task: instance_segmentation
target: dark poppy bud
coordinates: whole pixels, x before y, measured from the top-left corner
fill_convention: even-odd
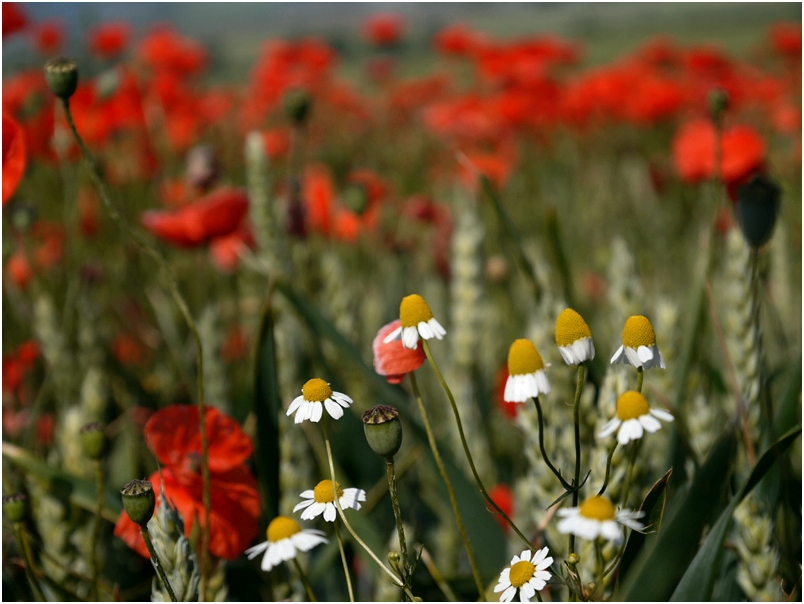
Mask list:
[[[24,521],[27,513],[27,496],[23,493],[15,493],[7,496],[4,496],[2,500],[3,510],[7,518],[13,525]]]
[[[361,184],[350,184],[345,190],[343,194],[343,201],[345,206],[358,215],[362,215],[366,210],[369,201],[368,194],[365,187]]]
[[[781,192],[780,188],[764,174],[757,174],[749,182],[738,189],[737,198],[737,217],[742,234],[751,247],[757,248],[767,243],[772,235],[779,209]]]
[[[103,424],[96,422],[85,425],[79,432],[79,437],[84,452],[86,456],[93,460],[101,459],[105,455],[108,445],[108,440],[105,434]]]
[[[123,506],[130,519],[135,523],[142,527],[146,526],[153,515],[156,501],[152,484],[147,481],[135,479],[124,486],[121,491]]]
[[[285,96],[284,101],[284,107],[286,115],[297,125],[302,125],[308,117],[312,106],[312,101],[308,92],[302,89],[290,90]]]
[[[369,445],[374,452],[388,460],[392,460],[394,455],[399,451],[402,441],[402,428],[398,410],[392,406],[382,405],[377,405],[365,412],[361,417],[364,424],[364,431]]]
[[[64,57],[58,57],[47,61],[45,65],[45,74],[47,82],[53,94],[61,99],[66,100],[70,98],[76,90],[78,81],[78,72],[76,62],[72,59]]]
[[[729,99],[728,94],[725,90],[718,88],[709,91],[708,100],[710,115],[714,122],[719,123],[722,119],[723,114],[729,105]]]

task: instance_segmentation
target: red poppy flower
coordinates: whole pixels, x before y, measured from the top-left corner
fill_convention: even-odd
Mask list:
[[[59,52],[64,42],[64,35],[62,25],[55,21],[48,21],[38,25],[33,32],[34,36],[34,41],[37,51],[42,54],[48,56]]]
[[[490,497],[509,518],[514,514],[514,502],[513,493],[509,485],[501,483],[492,488],[489,492]],[[505,533],[510,532],[510,526],[504,518],[498,514],[494,516]]]
[[[795,60],[801,60],[802,46],[802,29],[800,23],[779,23],[770,28],[769,34],[773,48],[779,54]]]
[[[108,23],[97,26],[88,33],[88,44],[90,52],[98,57],[111,60],[115,58],[122,53],[128,43],[130,35],[130,28],[127,23]]]
[[[495,377],[495,394],[494,398],[498,408],[504,416],[512,422],[516,421],[517,416],[520,405],[518,403],[505,401],[504,394],[505,387],[509,374],[506,364],[499,369]]]
[[[441,30],[435,37],[434,44],[438,52],[445,54],[451,54],[461,56],[468,56],[479,50],[482,45],[483,39],[481,35],[474,31],[467,24],[457,23],[448,26]]]
[[[21,290],[25,291],[33,275],[31,266],[24,254],[20,252],[14,252],[8,259],[6,265],[6,271],[13,283]]]
[[[165,241],[184,247],[193,247],[201,245],[214,238],[230,234],[238,228],[248,209],[248,197],[243,190],[225,187],[213,192],[196,202],[173,211],[150,211],[143,214],[140,220],[144,227]]]
[[[377,14],[369,16],[364,22],[363,27],[364,36],[369,43],[378,46],[389,46],[399,42],[403,34],[404,28],[404,21],[400,15],[388,13],[386,14]]]
[[[2,37],[5,38],[6,36],[25,29],[28,23],[27,17],[25,13],[22,9],[22,4],[17,2],[2,2]]]
[[[184,75],[189,75],[201,72],[206,67],[208,59],[206,51],[201,44],[194,40],[182,36],[167,26],[158,26],[142,40],[138,49],[139,55],[145,64],[155,70],[165,70]]]
[[[126,366],[142,366],[146,361],[146,351],[140,342],[133,336],[129,334],[121,333],[116,336],[112,344],[112,351],[120,363]]]
[[[416,349],[408,349],[403,346],[400,338],[385,344],[384,339],[394,330],[402,324],[398,319],[380,328],[373,342],[374,364],[375,371],[379,374],[383,375],[390,384],[397,384],[401,382],[406,374],[416,370],[422,365],[426,357],[420,342],[417,345]]]
[[[241,226],[239,229],[227,235],[215,238],[210,243],[210,253],[213,263],[221,272],[228,273],[233,273],[237,269],[239,262],[241,253],[254,245],[254,239],[250,229],[246,226]]]
[[[233,560],[241,554],[259,532],[260,499],[255,478],[244,463],[252,454],[253,448],[251,441],[243,432],[237,422],[210,406],[206,411],[206,428],[209,446],[208,457],[211,479],[210,542],[209,551],[217,557]],[[195,523],[203,523],[205,519],[202,497],[202,479],[200,471],[201,446],[197,407],[193,405],[175,405],[156,412],[148,421],[144,430],[146,441],[162,466],[161,478],[159,471],[149,477],[160,504],[162,487],[166,496],[175,504],[185,521],[185,533],[189,536]],[[116,523],[115,534],[146,558],[148,554],[138,526],[123,512]]]
[[[277,159],[286,155],[290,148],[290,132],[288,128],[278,127],[269,130],[263,133],[263,140],[266,155],[272,159]]]
[[[3,112],[2,123],[2,202],[4,206],[13,195],[25,171],[27,165],[26,138],[22,126],[11,116]]]

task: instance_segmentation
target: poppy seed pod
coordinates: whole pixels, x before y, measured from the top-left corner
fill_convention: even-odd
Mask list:
[[[45,76],[48,84],[53,94],[58,97],[66,101],[71,97],[77,88],[78,78],[77,63],[72,59],[64,57],[59,57],[48,60],[45,65]]]
[[[121,491],[123,506],[130,519],[136,524],[144,528],[153,515],[155,507],[156,501],[152,483],[143,480],[135,479],[124,486]]]
[[[402,428],[398,410],[392,406],[382,405],[376,405],[361,415],[364,423],[364,431],[369,445],[374,452],[390,461],[399,450],[402,442]]]
[[[302,89],[291,90],[285,95],[284,102],[284,107],[286,115],[297,125],[302,125],[308,117],[312,106],[312,100],[308,92]]]
[[[24,521],[27,513],[27,503],[28,497],[23,493],[16,493],[6,496],[4,496],[2,500],[3,510],[7,518],[13,525]]]
[[[738,221],[742,234],[751,247],[757,248],[767,243],[772,235],[779,209],[781,191],[779,187],[765,175],[759,174],[752,178],[749,182],[738,189],[737,212]]]
[[[79,436],[82,448],[86,456],[93,460],[101,459],[105,455],[107,448],[108,440],[105,434],[103,424],[97,422],[85,425],[79,432]]]

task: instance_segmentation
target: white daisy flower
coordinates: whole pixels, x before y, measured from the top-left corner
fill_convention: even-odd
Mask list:
[[[622,524],[634,530],[642,530],[645,526],[635,519],[644,516],[644,512],[638,512],[627,510],[616,511],[611,501],[606,496],[594,496],[587,499],[578,507],[558,510],[558,515],[564,517],[557,525],[558,532],[565,534],[572,534],[587,540],[593,540],[600,536],[615,543],[620,543],[623,538]]]
[[[296,411],[295,422],[297,424],[309,419],[313,422],[317,422],[322,418],[324,406],[333,419],[338,419],[344,415],[343,409],[348,407],[354,402],[351,398],[339,392],[333,392],[328,383],[318,378],[313,378],[305,383],[302,389],[302,395],[295,398],[290,405],[285,415],[289,416]]]
[[[612,357],[611,364],[623,363],[646,369],[658,367],[664,369],[665,362],[657,346],[655,332],[650,321],[645,316],[632,316],[627,319],[622,335],[623,343]]]
[[[592,333],[584,319],[574,309],[566,308],[557,318],[555,331],[556,341],[563,359],[569,365],[576,365],[595,358],[595,350],[592,338]]]
[[[401,336],[403,347],[416,350],[419,337],[426,340],[434,338],[441,340],[447,332],[434,317],[430,308],[426,301],[419,294],[413,294],[403,298],[400,307],[400,319],[401,325],[386,336],[383,342],[387,344]]]
[[[644,432],[654,433],[660,429],[661,425],[657,418],[667,422],[672,422],[675,418],[665,410],[651,408],[643,395],[636,391],[627,391],[620,396],[617,402],[617,416],[605,424],[598,436],[604,438],[617,431],[617,438],[620,445],[625,445],[631,441],[642,438]]]
[[[530,550],[524,550],[520,556],[516,556],[512,559],[510,567],[503,570],[498,583],[494,589],[494,593],[503,592],[499,601],[508,602],[512,600],[519,589],[520,602],[529,602],[536,593],[544,588],[551,577],[551,573],[547,571],[553,562],[553,557],[547,557],[549,549],[545,547],[531,554]]]
[[[289,517],[283,516],[277,516],[269,525],[267,531],[267,541],[250,548],[246,552],[248,559],[252,559],[265,551],[261,564],[261,569],[267,572],[282,562],[291,560],[296,557],[298,552],[306,552],[318,545],[329,543],[322,531],[307,529],[303,530],[297,521]]]
[[[503,399],[507,402],[527,402],[529,398],[536,397],[541,393],[550,394],[550,387],[544,370],[545,366],[540,354],[533,343],[527,339],[518,339],[510,346],[508,358],[508,368],[509,376],[506,382]]]
[[[301,515],[301,520],[311,520],[323,513],[325,521],[333,522],[337,515],[337,509],[334,502],[335,498],[331,480],[323,480],[312,490],[307,490],[301,493],[301,497],[307,498],[294,507],[293,512],[304,510]],[[366,501],[366,494],[364,490],[355,488],[344,489],[337,483],[338,500],[342,509],[350,508],[357,510],[361,508],[360,502]]]

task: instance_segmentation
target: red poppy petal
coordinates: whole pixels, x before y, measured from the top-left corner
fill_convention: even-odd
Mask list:
[[[401,339],[397,339],[386,344],[384,340],[390,333],[401,325],[398,319],[381,328],[373,341],[374,363],[375,371],[379,374],[385,376],[390,383],[399,383],[402,376],[419,368],[426,358],[420,342],[415,350],[406,349],[403,345]]]
[[[27,148],[25,134],[21,125],[12,117],[3,112],[2,123],[2,202],[4,206],[14,193],[25,172],[27,164]]]
[[[256,481],[248,468],[241,466],[224,473],[214,474],[212,481],[212,510],[210,516],[210,552],[216,556],[231,560],[240,556],[258,534],[261,503]]]
[[[175,405],[156,411],[147,422],[144,429],[144,435],[149,446],[160,463],[169,466],[179,467],[184,457],[191,452],[200,452],[200,445],[197,407],[193,405]]]

